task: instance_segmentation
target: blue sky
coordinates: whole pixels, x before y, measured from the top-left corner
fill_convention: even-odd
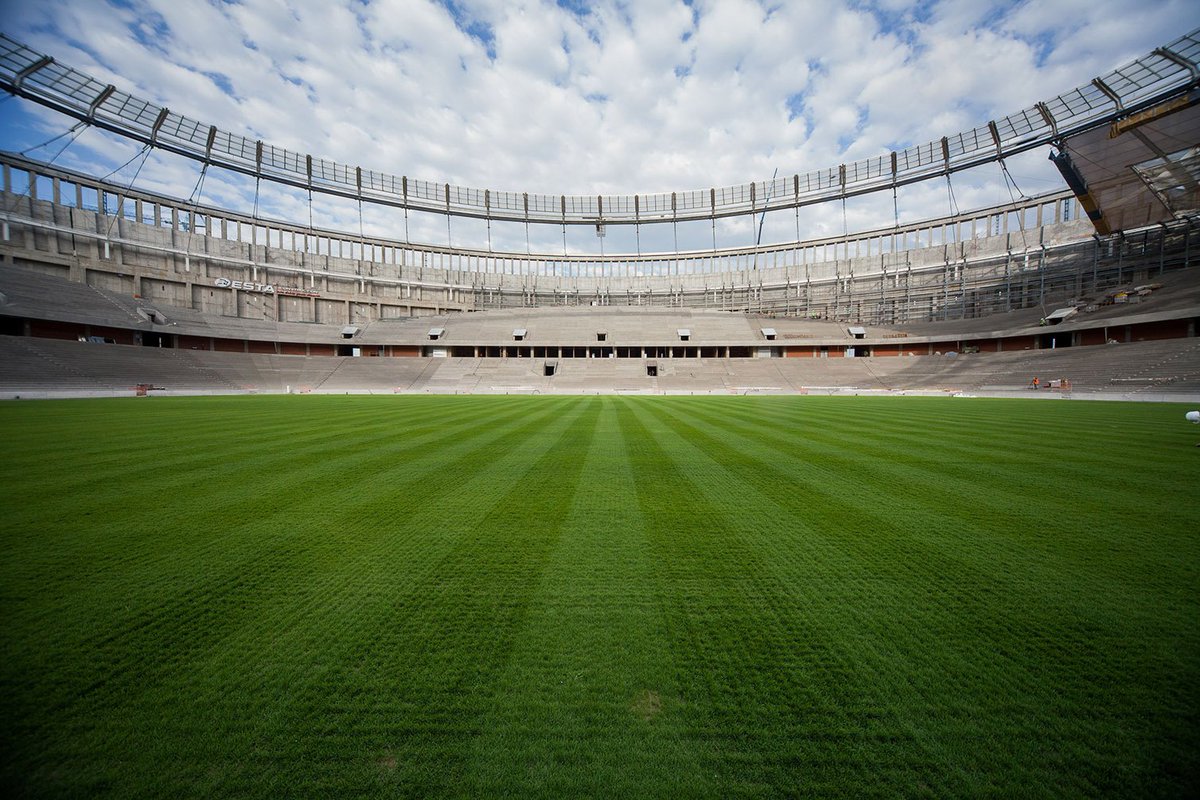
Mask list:
[[[671,191],[727,185],[825,167],[958,132],[1075,87],[1200,25],[1200,14],[1192,0],[1065,0],[1010,3],[787,0],[637,0],[593,2],[578,0],[248,0],[217,2],[166,0],[1,0],[3,32],[105,81],[221,128],[354,165],[430,180],[513,191],[579,194]],[[0,102],[0,148],[19,151],[64,131],[74,123],[23,101]],[[137,147],[88,129],[68,146],[56,163],[103,175],[133,155]],[[198,165],[156,153],[138,175],[139,185],[187,197],[196,183]],[[962,208],[999,203],[1009,195],[995,167],[955,178],[955,199]],[[203,201],[242,208],[253,205],[253,188],[242,179],[213,172],[205,180]],[[907,219],[947,212],[945,183],[904,190],[900,210]],[[1009,165],[1028,194],[1059,187],[1042,152]],[[891,196],[854,201],[845,212],[850,229],[891,224]],[[266,213],[307,220],[307,198],[272,186],[258,200]],[[799,226],[804,237],[841,232],[841,206],[804,210]],[[318,223],[358,228],[358,209],[321,198],[314,210]],[[747,244],[755,226],[747,219],[719,223],[718,245]],[[449,235],[456,244],[482,245],[487,234],[481,223],[455,220]],[[402,230],[392,210],[367,209],[364,228],[391,236]],[[413,238],[446,241],[445,220],[410,218]],[[501,225],[491,231],[493,246],[525,250],[525,230]],[[770,215],[765,240],[795,238],[794,214]],[[535,249],[562,250],[562,231],[537,227],[530,233]],[[642,230],[643,250],[672,245],[673,231]],[[569,232],[571,250],[595,250],[600,244],[584,230]],[[711,246],[712,230],[685,229],[681,245]],[[608,250],[633,250],[633,231],[610,231]],[[61,143],[29,153],[47,160]]]

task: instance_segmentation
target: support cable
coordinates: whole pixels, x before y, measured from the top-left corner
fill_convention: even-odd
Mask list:
[[[114,175],[122,170],[140,156],[143,156],[151,150],[151,144],[146,144],[125,162],[99,179],[101,183],[105,182]],[[132,188],[132,183],[127,188]]]
[[[673,253],[673,261],[674,261],[677,274],[678,268],[678,227],[677,229],[678,223],[676,218],[672,223],[673,227],[674,246]]]
[[[45,141],[27,148],[19,152],[18,155],[24,156],[33,151],[47,146],[64,137],[71,136],[70,140],[64,145],[48,163],[52,163],[79,134],[89,123],[85,120],[77,123],[67,130]]]
[[[49,145],[66,136],[71,136],[46,164],[53,164],[62,154],[71,143],[75,141],[87,125],[87,121],[81,121],[66,131],[53,137],[46,141],[23,150],[18,155],[24,156],[30,152]],[[35,179],[31,174],[25,190],[12,198],[11,202],[6,204],[4,211],[10,213],[21,199],[32,194]]]
[[[359,260],[362,261],[368,260],[365,257],[365,238],[363,216],[363,208],[361,196],[358,199],[358,221],[360,242]]]
[[[85,119],[64,132],[40,144],[21,151],[20,155],[24,155],[31,151],[44,147],[66,136],[70,137],[46,164],[52,164],[81,133],[88,123]],[[28,180],[24,191],[13,196],[10,201],[4,204],[4,213],[6,217],[14,210],[21,199],[27,196],[32,196],[37,176],[27,171]],[[8,220],[3,221],[3,239],[8,240],[10,233]],[[104,191],[100,189],[98,198],[100,207],[104,205]],[[32,202],[29,215],[33,216]]]
[[[139,176],[142,169],[147,161],[152,148],[150,144],[145,144],[142,149],[124,164],[100,180],[103,182],[129,164],[140,155],[142,159],[129,182],[125,188],[127,191],[131,189]],[[115,214],[110,220],[105,232],[105,245],[108,246],[108,240],[111,236],[112,227],[116,223],[117,217]]]
[[[203,185],[209,165],[207,161],[203,165],[197,182],[187,202],[190,206],[187,236],[185,240],[185,271],[190,272],[190,246],[196,225],[196,221]]]
[[[950,174],[947,172],[946,177],[948,192],[948,201],[951,215],[956,217],[960,215],[959,208],[954,193]]]
[[[755,243],[754,262],[754,270],[757,271],[757,263],[767,209],[773,194],[778,173],[778,168],[774,169],[769,190],[764,201],[764,207],[760,217]]]
[[[1021,191],[1017,185],[1015,180],[1008,169],[1004,159],[1000,159],[999,163],[1012,204],[1015,210],[1019,203],[1027,199],[1026,195]],[[1025,228],[1024,213],[1018,210],[1018,228],[1022,239],[1023,247],[1026,251],[1028,247]]]
[[[998,159],[1013,208],[1017,208],[1018,203],[1026,197],[1020,190],[1006,165],[1004,159]],[[1021,238],[1023,259],[1027,264],[1029,247],[1025,228],[1023,211],[1017,211],[1018,219],[1018,228]],[[1043,290],[1039,295],[1039,302],[1043,320],[1048,314],[1045,303],[1045,294]],[[1038,269],[1043,281],[1045,265],[1043,260],[1039,259]]]
[[[48,145],[67,135],[67,140],[55,153],[46,164],[53,164],[78,137],[87,126],[89,121],[83,120],[64,132],[43,143],[22,151],[19,155],[24,155],[31,151]],[[25,191],[13,197],[11,203],[5,203],[5,214],[11,213],[23,196],[32,195],[36,179],[32,174],[27,173],[29,177]],[[105,204],[104,193],[101,188],[98,198],[102,212]],[[4,238],[7,239],[9,235],[7,220],[4,224]],[[33,216],[33,210],[31,206],[30,215]]]
[[[307,257],[308,243],[309,239],[315,239],[313,224],[313,195],[311,181],[307,191],[308,219],[308,230],[306,236],[306,244],[305,248]],[[315,270],[310,266],[310,289],[315,288]],[[315,243],[315,249],[314,256],[319,256],[319,243]]]

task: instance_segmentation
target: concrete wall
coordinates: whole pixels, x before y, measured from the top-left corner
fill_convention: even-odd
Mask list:
[[[182,200],[135,192],[8,156],[3,163],[5,208],[12,211],[9,240],[0,242],[0,256],[101,288],[220,316],[259,320],[340,325],[486,309],[590,304],[719,309],[880,324],[979,317],[1064,300],[1087,288],[1082,266],[1099,261],[1092,229],[1086,219],[1072,218],[1062,195],[1032,200],[1020,209],[996,208],[886,231],[761,248],[646,256],[533,256],[489,253],[358,237],[251,218],[220,209],[195,210]],[[59,180],[111,194],[110,213],[63,205],[87,194],[81,190],[59,197]],[[13,191],[12,172],[33,170],[46,176],[28,185],[52,184],[61,202]],[[43,225],[21,225],[21,216]],[[1097,270],[1092,285],[1105,277]]]

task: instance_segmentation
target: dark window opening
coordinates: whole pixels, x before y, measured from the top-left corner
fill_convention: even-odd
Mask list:
[[[169,348],[173,347],[171,336],[167,334],[152,332],[143,332],[141,338],[143,346],[162,348]]]
[[[1054,349],[1071,346],[1072,342],[1072,333],[1054,333],[1052,334],[1044,334],[1040,336],[1039,346],[1043,349]]]

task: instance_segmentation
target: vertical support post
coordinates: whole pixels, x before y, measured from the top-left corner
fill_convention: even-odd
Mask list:
[[[1165,271],[1165,246],[1168,230],[1165,224],[1160,223],[1160,237],[1159,260],[1159,274],[1161,278]]]

